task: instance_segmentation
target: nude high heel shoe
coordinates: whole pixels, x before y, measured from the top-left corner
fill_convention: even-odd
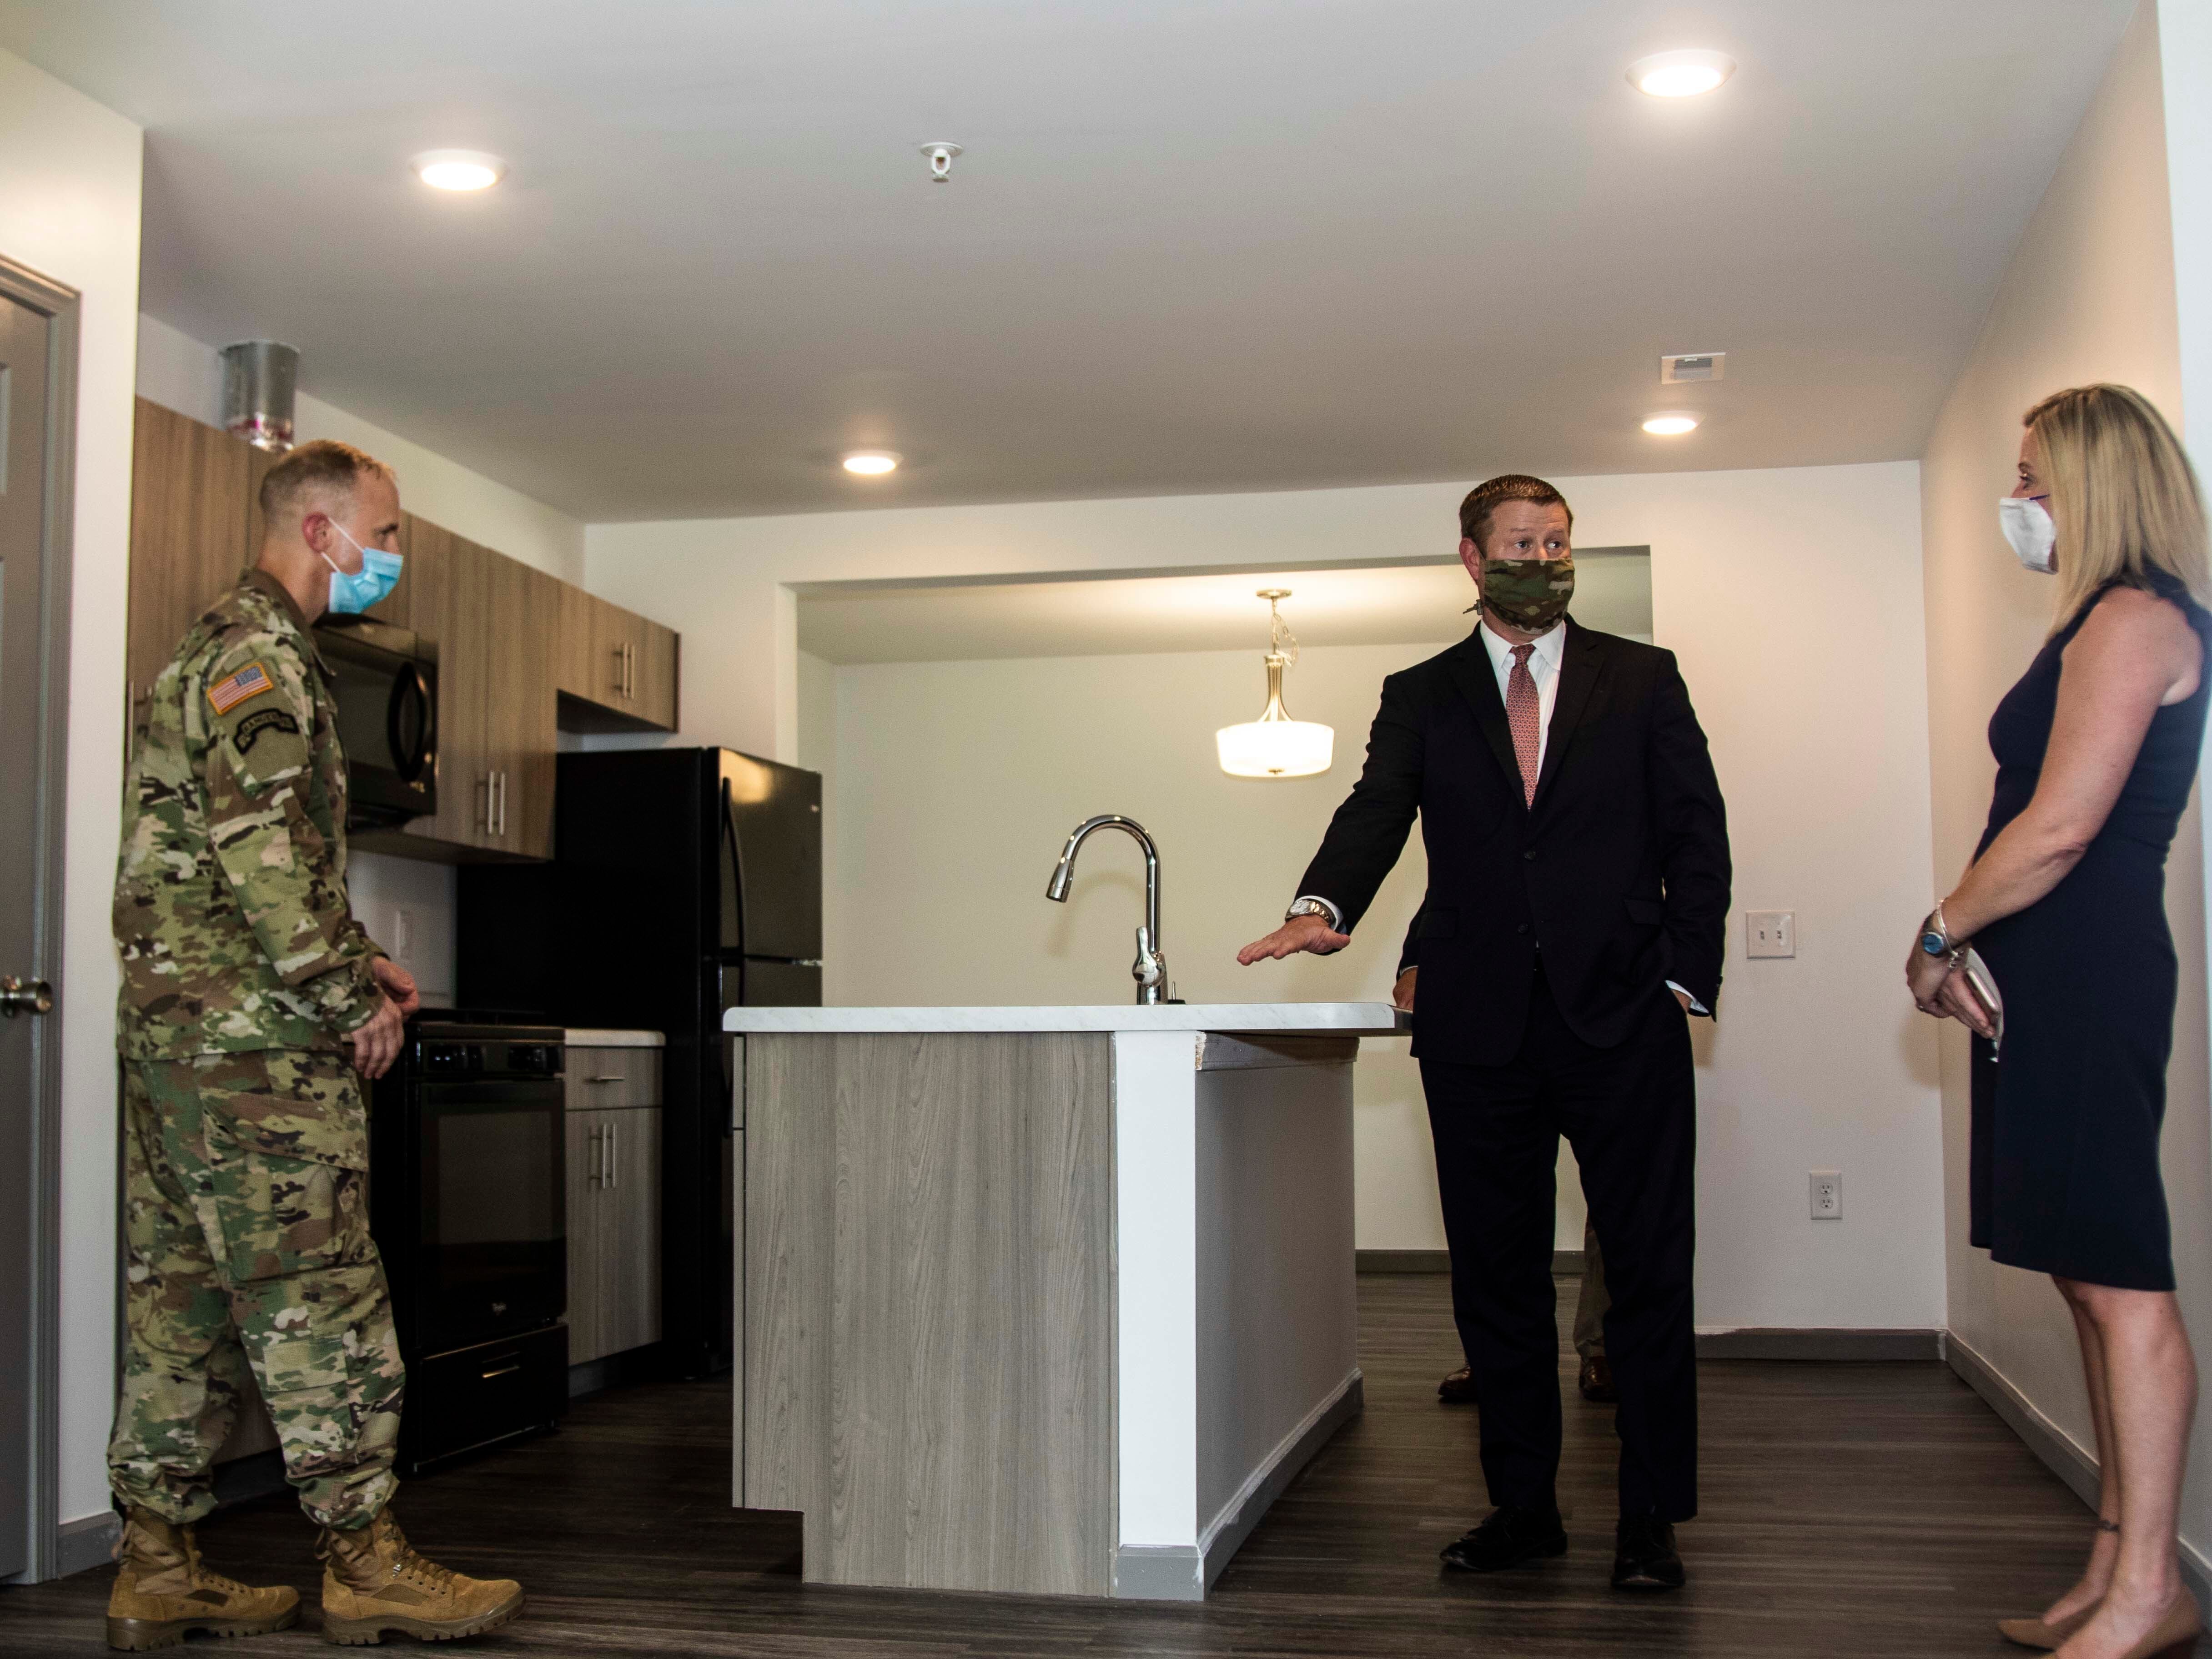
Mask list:
[[[2122,1659],[2188,1659],[2205,1626],[2192,1595],[2185,1589],[2179,1592],[2156,1626],[2124,1655]]]
[[[2099,1604],[2094,1603],[2056,1622],[2048,1622],[2040,1615],[1998,1620],[1997,1628],[2002,1638],[2021,1647],[2054,1652],[2094,1615]]]

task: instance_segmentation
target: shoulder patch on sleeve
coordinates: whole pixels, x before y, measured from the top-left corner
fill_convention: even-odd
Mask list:
[[[276,690],[274,679],[262,661],[254,660],[208,689],[206,696],[216,714],[222,716],[248,700]]]
[[[296,736],[301,732],[299,723],[290,713],[277,708],[269,708],[249,714],[241,720],[232,732],[231,740],[235,751],[242,757],[249,751],[263,732],[270,731]]]

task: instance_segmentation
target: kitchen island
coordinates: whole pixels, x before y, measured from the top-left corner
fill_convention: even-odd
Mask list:
[[[741,1051],[732,1121],[741,1136],[735,1500],[744,1507],[803,1511],[805,1579],[848,1584],[1199,1600],[1277,1494],[1361,1404],[1354,1287],[1352,1066],[1360,1037],[1403,1035],[1406,1018],[1377,1003],[1030,1008],[738,1008],[724,1018]]]

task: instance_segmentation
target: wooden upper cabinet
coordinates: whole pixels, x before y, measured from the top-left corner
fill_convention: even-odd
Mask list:
[[[490,644],[494,690],[489,720],[501,774],[493,850],[514,857],[543,859],[552,857],[557,740],[556,694],[547,671],[545,643],[556,637],[563,584],[549,574],[486,549],[476,550],[490,562],[488,577],[493,635]]]
[[[419,636],[437,642],[439,659],[437,699],[438,807],[434,815],[410,821],[399,834],[455,848],[481,848],[487,842],[488,738],[486,718],[489,684],[481,639],[482,580],[471,561],[461,550],[468,545],[441,527],[410,515],[403,522],[403,541],[411,573],[411,625]]]
[[[205,608],[235,582],[249,562],[250,447],[224,433],[141,398],[137,401],[126,654],[133,718],[191,626]]]
[[[572,588],[566,591],[561,615],[562,635],[557,651],[562,701],[560,722],[571,730],[591,731],[655,729],[673,732],[677,726],[678,635],[672,630],[599,598]]]
[[[580,587],[563,583],[561,589],[557,634],[554,652],[556,689],[565,696],[596,702],[602,701],[612,684],[608,674],[600,665],[593,623],[594,609],[605,604]]]

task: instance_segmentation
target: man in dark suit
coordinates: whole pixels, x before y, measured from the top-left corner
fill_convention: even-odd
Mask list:
[[[1240,951],[1240,962],[1344,948],[1419,817],[1429,862],[1415,990],[1415,1048],[1429,1104],[1460,1333],[1473,1373],[1492,1513],[1442,1553],[1455,1570],[1497,1571],[1566,1549],[1554,1488],[1562,1437],[1552,1253],[1558,1136],[1573,1145],[1613,1295],[1603,1327],[1619,1400],[1620,1515],[1613,1582],[1620,1589],[1672,1589],[1684,1581],[1672,1525],[1696,1513],[1696,1406],[1692,1297],[1695,1100],[1686,1015],[1710,1013],[1717,1002],[1730,870],[1723,801],[1700,728],[1671,653],[1578,627],[1565,613],[1572,589],[1571,516],[1560,493],[1540,479],[1510,474],[1480,484],[1462,503],[1460,555],[1480,589],[1480,627],[1460,646],[1386,680],[1361,779],[1335,815],[1281,928]]]

